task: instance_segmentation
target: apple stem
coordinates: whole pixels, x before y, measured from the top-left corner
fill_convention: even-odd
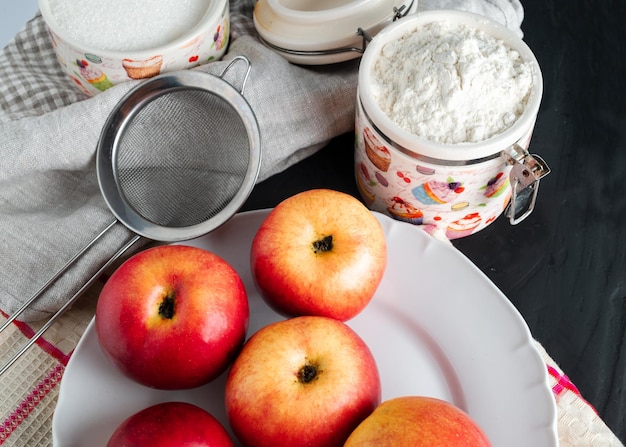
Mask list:
[[[298,378],[300,382],[306,384],[311,382],[317,378],[318,374],[318,370],[317,366],[306,363],[298,372]]]
[[[167,319],[172,319],[174,315],[175,311],[175,300],[173,294],[167,294],[159,306],[159,314],[162,318]]]
[[[313,242],[313,247],[315,255],[316,254],[321,251],[322,252],[326,252],[332,250],[333,246],[333,237],[331,234]]]

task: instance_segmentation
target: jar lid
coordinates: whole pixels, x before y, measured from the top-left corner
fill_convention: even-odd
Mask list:
[[[260,0],[256,3],[253,16],[255,27],[262,41],[291,62],[306,65],[315,65],[336,63],[360,57],[364,50],[364,35],[373,36],[395,19],[414,12],[417,8],[417,0]]]

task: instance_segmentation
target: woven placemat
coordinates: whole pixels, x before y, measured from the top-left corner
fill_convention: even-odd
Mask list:
[[[31,348],[9,369],[0,378],[0,446],[52,446],[52,419],[58,397],[60,381],[72,353],[94,314],[97,297],[102,286],[103,281],[96,281],[89,290],[73,307],[57,320]],[[20,349],[46,321],[34,324],[14,322],[0,335],[0,361],[3,366],[12,355]],[[0,324],[6,322],[6,315],[1,315]]]

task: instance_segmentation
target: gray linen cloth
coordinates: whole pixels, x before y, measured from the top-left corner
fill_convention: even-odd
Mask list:
[[[95,172],[95,148],[106,118],[125,93],[140,81],[134,81],[116,86],[92,98],[87,98],[75,88],[59,66],[42,18],[38,13],[0,54],[0,311],[10,316],[78,251],[114,219],[101,196]],[[329,66],[305,67],[291,64],[258,41],[252,20],[253,0],[231,0],[231,42],[224,59],[196,68],[214,74],[220,73],[232,57],[244,54],[251,62],[252,70],[244,94],[258,118],[262,143],[262,160],[259,181],[266,179],[319,150],[332,138],[353,129],[358,61]],[[55,312],[124,244],[135,235],[121,225],[116,225],[19,318],[25,321],[43,319]],[[461,9],[489,16],[521,34],[523,10],[518,0],[421,0],[418,9]]]

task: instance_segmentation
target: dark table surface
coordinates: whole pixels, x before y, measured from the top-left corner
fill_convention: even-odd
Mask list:
[[[468,238],[453,241],[454,245],[483,271],[515,305],[527,322],[533,335],[545,348],[620,439],[626,442],[626,238],[619,236],[626,226],[626,191],[620,184],[626,177],[626,28],[626,1],[522,0],[525,9],[524,38],[537,57],[544,77],[544,95],[530,149],[544,158],[553,172],[542,180],[537,205],[532,215],[516,227],[501,217],[486,229]],[[353,133],[338,136],[317,154],[256,186],[244,209],[271,208],[288,196],[307,189],[323,187],[339,190],[358,196],[353,175]]]

